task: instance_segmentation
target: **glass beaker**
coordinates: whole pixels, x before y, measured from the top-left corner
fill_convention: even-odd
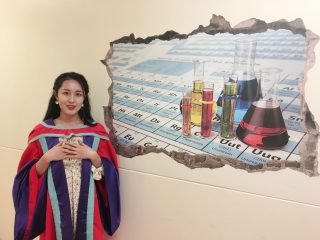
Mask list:
[[[191,121],[193,125],[195,125],[200,126],[201,120],[201,113],[202,107],[201,103],[202,97],[203,84],[204,74],[204,66],[205,62],[201,60],[197,60],[195,61],[194,62],[194,74],[193,89],[191,94],[192,100],[191,117]]]
[[[277,68],[265,68],[260,70],[259,79],[261,86],[261,96],[259,100],[253,102],[237,128],[236,133],[239,139],[243,142],[255,148],[270,149],[279,149],[288,143],[289,136],[285,125],[279,103],[277,99],[278,95],[278,82],[280,78],[281,70]]]
[[[233,138],[234,136],[233,127],[234,129],[234,118],[235,108],[237,97],[237,82],[230,79],[232,78],[228,76],[226,76],[224,80],[223,94],[222,97],[222,106],[220,124],[220,136],[224,138]]]
[[[202,99],[201,104],[202,102],[201,121],[201,136],[204,137],[210,137],[211,135],[212,129],[211,122],[212,124],[213,108],[213,99],[214,87],[214,83],[212,82],[204,82],[202,94]]]
[[[256,100],[258,86],[258,82],[255,73],[254,69],[257,40],[252,38],[241,38],[236,40],[235,47],[235,51],[233,67],[231,76],[235,76],[238,78],[233,80],[237,80],[237,90],[240,100],[246,101],[250,102]],[[244,104],[240,104],[240,107],[246,104],[242,103]],[[250,106],[248,104],[247,108]]]
[[[240,38],[235,40],[235,47],[234,60],[230,77],[230,81],[237,81],[237,99],[235,107],[234,122],[238,124],[242,119],[248,109],[251,105],[251,103],[257,99],[259,91],[259,86],[257,78],[254,70],[257,40],[253,38]],[[222,103],[223,93],[222,91],[217,102],[219,107],[218,112],[222,111]]]

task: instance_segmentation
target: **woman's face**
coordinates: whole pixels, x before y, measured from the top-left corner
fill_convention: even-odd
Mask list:
[[[68,116],[73,116],[77,115],[82,106],[82,105],[84,101],[84,94],[83,90],[81,86],[77,81],[70,79],[71,80],[66,80],[63,82],[56,95],[56,98],[60,107],[61,111],[60,110],[60,115],[62,114]]]

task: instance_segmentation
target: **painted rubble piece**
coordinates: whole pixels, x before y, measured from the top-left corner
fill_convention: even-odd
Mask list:
[[[253,165],[241,160],[232,157],[210,154],[191,154],[186,151],[181,151],[169,150],[152,146],[145,146],[134,144],[129,146],[119,143],[116,135],[114,126],[113,95],[113,83],[108,90],[110,98],[108,105],[104,107],[105,122],[110,130],[110,138],[118,154],[130,158],[152,152],[159,153],[165,153],[179,163],[183,164],[191,169],[198,168],[219,168],[228,165],[238,169],[242,169],[248,172],[261,172],[269,170],[273,171],[283,169],[288,167],[292,169],[300,171],[310,176],[315,176],[319,175],[318,171],[317,152],[319,133],[319,128],[305,101],[305,84],[308,78],[307,74],[308,70],[312,68],[315,63],[315,59],[314,48],[320,38],[311,31],[306,29],[302,20],[298,19],[290,22],[284,20],[268,23],[258,19],[249,19],[238,24],[232,28],[229,22],[225,20],[222,16],[213,15],[208,26],[205,27],[201,25],[189,34],[180,34],[174,31],[168,31],[161,35],[152,36],[145,38],[135,38],[134,34],[123,37],[110,43],[111,47],[102,63],[106,65],[109,76],[113,79],[113,74],[108,62],[112,57],[114,52],[113,46],[120,43],[127,44],[148,44],[157,39],[165,41],[184,39],[199,33],[205,33],[211,35],[222,33],[241,34],[246,34],[261,33],[271,29],[273,30],[284,29],[289,30],[295,34],[299,34],[305,38],[307,45],[307,54],[306,67],[303,76],[298,83],[298,88],[301,103],[300,116],[297,113],[296,119],[300,117],[305,120],[301,122],[300,126],[306,133],[300,143],[300,149],[295,154],[301,156],[299,160],[293,159],[281,160],[275,155],[269,154],[269,161]],[[252,152],[257,155],[262,154],[262,151],[258,149],[253,149]],[[225,139],[219,140],[225,144],[232,144]],[[239,146],[233,143],[237,149]]]

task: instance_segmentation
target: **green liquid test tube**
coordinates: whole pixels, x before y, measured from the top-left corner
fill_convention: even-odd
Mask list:
[[[237,95],[237,83],[235,82],[229,81],[224,83],[223,97],[222,100],[222,111],[220,123],[221,123],[220,134],[221,137],[226,138],[233,138],[234,136],[233,130],[234,126],[234,114]]]

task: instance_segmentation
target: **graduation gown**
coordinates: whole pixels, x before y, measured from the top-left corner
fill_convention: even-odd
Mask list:
[[[103,126],[98,123],[94,126],[80,125],[66,128],[55,126],[53,120],[49,119],[37,125],[32,131],[29,136],[28,145],[22,155],[18,168],[17,174],[14,180],[13,191],[13,197],[15,210],[14,237],[15,240],[27,239],[33,239],[40,235],[40,240],[71,240],[92,239],[97,240],[102,239],[104,230],[110,235],[114,234],[120,223],[120,200],[118,164],[115,151],[109,140],[108,135]],[[81,179],[77,219],[74,233],[72,223],[69,197],[66,176],[63,161],[52,161],[48,169],[42,176],[38,177],[36,171],[36,162],[40,159],[43,154],[54,146],[59,142],[59,138],[68,139],[73,137],[82,137],[84,143],[96,151],[101,158],[104,174],[101,180],[97,181],[93,179],[91,168],[91,162],[88,158],[81,161]]]

